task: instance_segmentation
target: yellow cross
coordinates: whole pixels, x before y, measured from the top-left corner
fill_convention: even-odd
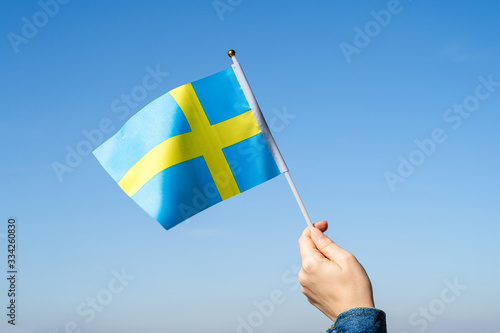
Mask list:
[[[171,166],[203,156],[222,199],[224,200],[240,193],[239,189],[222,149],[247,139],[261,132],[256,120],[251,110],[222,122],[211,125],[191,83],[170,91],[170,93],[182,110],[191,128],[191,132],[178,135],[170,138],[162,142],[145,154],[124,176],[117,184],[131,197],[144,185],[157,174]]]

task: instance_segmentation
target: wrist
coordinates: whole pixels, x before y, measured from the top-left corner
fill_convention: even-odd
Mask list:
[[[334,322],[335,322],[340,315],[346,312],[356,309],[375,309],[375,306],[373,302],[368,302],[366,303],[358,303],[355,305],[347,305],[343,307],[341,307],[332,312],[326,315]]]

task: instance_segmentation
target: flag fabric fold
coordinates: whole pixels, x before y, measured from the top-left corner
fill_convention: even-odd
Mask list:
[[[104,168],[118,184],[123,191],[165,228],[169,229],[188,218],[209,207],[258,185],[280,174],[279,170],[232,67],[208,77],[176,88],[153,101],[128,120],[126,124],[112,137],[95,150],[94,154]]]

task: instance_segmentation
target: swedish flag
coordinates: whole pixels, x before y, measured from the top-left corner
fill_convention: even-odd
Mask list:
[[[280,174],[279,169],[270,151],[265,138],[232,68],[228,69],[205,78],[176,88],[155,100],[137,113],[112,137],[95,150],[94,154],[105,169],[125,192],[130,197],[165,228],[169,229],[200,211],[249,189]]]

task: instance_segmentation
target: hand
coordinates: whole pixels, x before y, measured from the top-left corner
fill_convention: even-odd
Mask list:
[[[315,306],[334,322],[337,316],[344,311],[357,307],[374,307],[372,288],[369,278],[363,267],[351,253],[338,246],[329,238],[322,233],[328,229],[327,221],[322,221],[315,224],[313,229],[306,228],[299,239],[299,244],[302,260],[302,267],[298,277],[299,281],[302,286],[302,292],[311,304]]]

